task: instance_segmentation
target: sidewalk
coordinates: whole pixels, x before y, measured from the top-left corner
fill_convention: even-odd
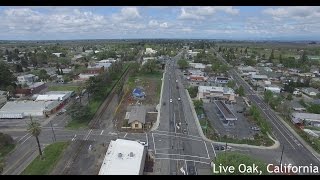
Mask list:
[[[150,131],[154,131],[158,129],[160,122],[160,116],[162,105],[162,97],[163,93],[164,79],[166,71],[166,70],[163,72],[162,81],[160,96],[159,105],[160,107],[158,111],[157,119],[155,123],[154,122],[153,126]]]

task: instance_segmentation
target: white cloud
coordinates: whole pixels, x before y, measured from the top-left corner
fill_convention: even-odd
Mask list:
[[[121,9],[120,13],[114,14],[112,15],[114,16],[112,16],[115,21],[130,21],[135,20],[141,18],[141,16],[139,12],[138,8],[134,7],[126,7]]]
[[[320,18],[320,7],[318,6],[319,7],[313,6],[315,7],[305,6],[300,6],[298,7],[288,7],[272,8],[268,8],[262,11],[265,14],[270,15],[276,20],[280,20],[284,18],[301,19],[307,19]]]
[[[165,22],[161,23],[156,20],[152,19],[154,20],[150,20],[148,24],[150,26],[148,27],[156,28],[160,27],[161,28],[168,28],[169,27],[167,22]]]
[[[162,23],[160,25],[161,28],[168,28],[168,23],[166,22]]]
[[[156,20],[150,20],[149,23],[150,28],[151,27],[155,27],[159,25],[158,21]]]
[[[206,18],[206,16],[211,16],[220,11],[226,13],[226,14],[235,15],[239,13],[239,9],[236,9],[231,6],[215,6],[217,7],[209,6],[205,6],[201,7],[185,7],[187,8],[182,7],[181,9],[181,13],[178,17],[178,19],[191,20],[202,20]]]

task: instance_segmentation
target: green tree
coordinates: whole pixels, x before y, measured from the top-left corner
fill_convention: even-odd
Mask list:
[[[232,88],[234,88],[236,84],[234,80],[229,80],[227,84],[226,83],[227,87],[234,89]]]
[[[28,126],[27,131],[36,138],[36,141],[37,143],[40,156],[40,157],[42,156],[42,152],[39,140],[39,136],[41,132],[41,126],[39,122],[33,121],[31,115],[30,117],[30,121],[32,122],[28,123]]]
[[[15,92],[15,88],[11,85],[10,85],[6,87],[6,91],[8,91],[10,96],[13,96]]]
[[[11,73],[9,66],[6,63],[2,62],[0,62],[0,87],[1,89],[5,88],[9,85],[12,85],[15,80],[15,76],[14,78],[12,71]]]
[[[195,106],[196,111],[203,108],[203,101],[201,100],[194,100],[193,102],[194,104],[194,108]]]
[[[269,104],[272,100],[273,99],[273,95],[272,91],[268,90],[267,89],[264,93],[264,101]]]
[[[282,64],[283,63],[282,54],[280,54],[279,57],[279,63]]]
[[[306,51],[303,51],[303,52],[300,58],[300,64],[302,65],[307,63],[309,59],[308,58],[307,53],[306,55]]]
[[[292,101],[293,99],[292,94],[288,94],[287,99],[287,100]]]
[[[307,111],[310,113],[320,114],[320,105],[316,104],[311,104],[311,105],[307,107]]]
[[[142,70],[152,73],[157,69],[157,65],[155,60],[151,59],[152,60],[149,60],[144,64],[142,68],[144,69]]]
[[[71,116],[72,120],[82,122],[80,121],[84,122],[82,121],[88,121],[90,119],[91,115],[90,110],[88,106],[84,106],[80,104],[75,104],[71,105],[68,109],[67,114]]]
[[[198,90],[198,86],[192,86],[194,87],[190,87],[187,89],[191,98],[195,98],[197,96]]]
[[[39,73],[39,75],[38,75],[40,80],[47,81],[48,80],[50,76],[48,75],[46,70],[45,69],[41,69]]]
[[[245,95],[244,89],[242,85],[240,85],[238,89],[236,91],[237,94],[242,97],[242,96],[246,96]]]
[[[185,59],[180,59],[180,61],[179,59],[177,63],[181,69],[185,69],[188,68],[189,64]]]

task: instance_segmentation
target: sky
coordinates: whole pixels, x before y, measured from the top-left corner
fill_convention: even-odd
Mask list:
[[[97,7],[92,6],[86,7],[79,6],[75,7],[68,6],[66,7],[39,6],[13,7],[8,6],[4,7],[0,7],[0,40],[58,40],[81,39],[151,39],[155,38],[182,39],[219,39],[242,40],[320,40],[320,6],[277,7],[273,6],[262,7],[262,6],[192,6],[180,7],[145,6]]]

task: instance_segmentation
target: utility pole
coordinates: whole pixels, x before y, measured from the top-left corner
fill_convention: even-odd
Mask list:
[[[280,160],[280,167],[282,164],[282,159],[284,150],[284,146],[283,146]]]
[[[51,128],[53,133],[54,139],[54,141],[56,141],[56,137],[54,131],[51,120],[50,119]]]

